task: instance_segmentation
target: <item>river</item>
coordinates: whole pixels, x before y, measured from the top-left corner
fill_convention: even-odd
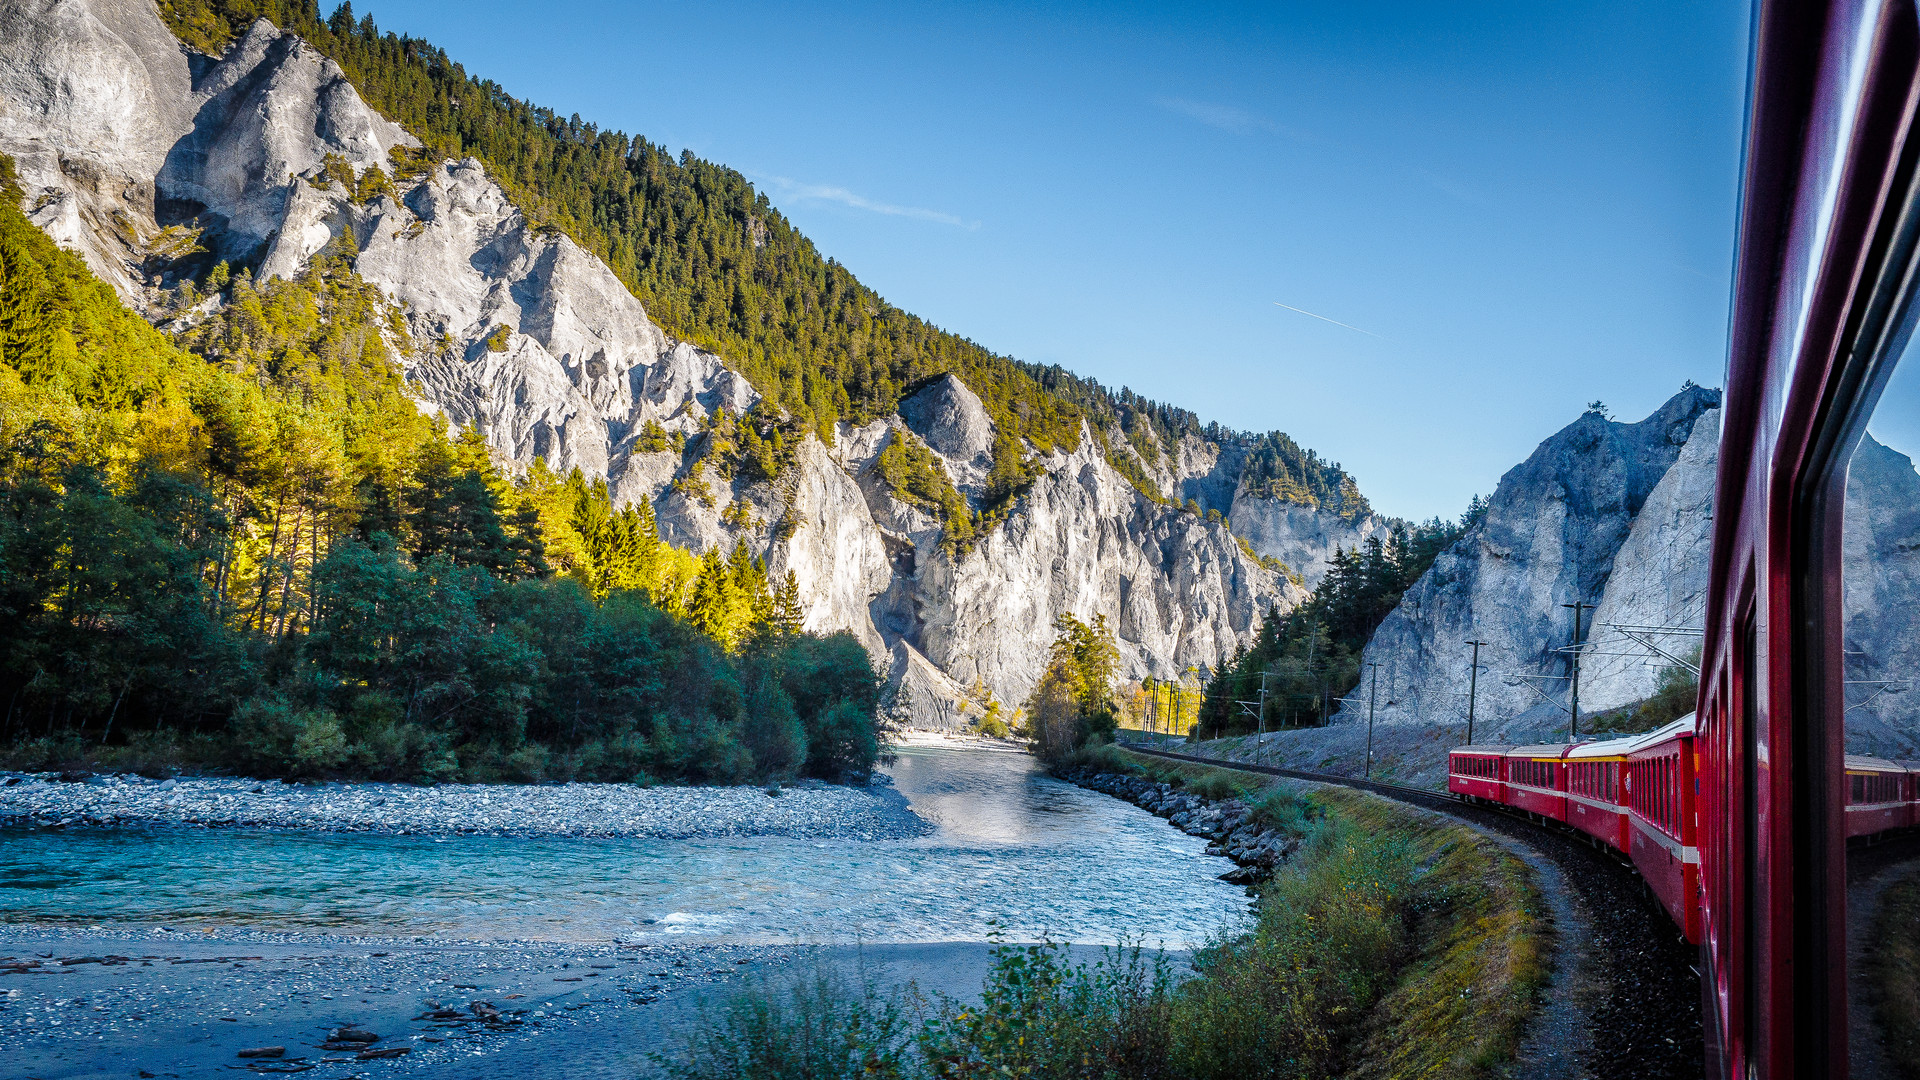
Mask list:
[[[982,941],[994,937],[1192,947],[1247,912],[1243,891],[1214,879],[1231,865],[1141,809],[1045,776],[1028,755],[995,750],[907,746],[883,769],[914,812],[936,826],[929,835],[909,840],[808,840],[768,837],[694,840],[404,836],[248,829],[125,828],[9,829],[0,832],[0,920],[21,923],[219,928],[413,936],[441,940],[812,943]]]

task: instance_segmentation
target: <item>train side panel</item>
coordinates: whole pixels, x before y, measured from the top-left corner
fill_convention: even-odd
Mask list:
[[[1498,803],[1505,803],[1505,753],[1512,748],[1505,746],[1463,746],[1449,753],[1449,792]]]
[[[1538,745],[1513,748],[1506,753],[1506,804],[1554,820],[1565,822],[1567,817],[1563,758],[1569,747],[1561,745]]]
[[[1626,779],[1630,764],[1625,752],[1636,739],[1625,738],[1574,745],[1566,754],[1567,824],[1622,852],[1629,850],[1631,839],[1626,791]]]
[[[1699,851],[1695,834],[1698,786],[1696,777],[1693,716],[1688,716],[1637,740],[1627,754],[1631,836],[1628,849],[1632,862],[1689,941],[1696,944],[1702,940]]]
[[[1863,837],[1907,827],[1913,823],[1914,806],[1911,797],[1911,776],[1906,768],[1894,762],[1849,754],[1846,759],[1846,792],[1845,821],[1847,838]]]

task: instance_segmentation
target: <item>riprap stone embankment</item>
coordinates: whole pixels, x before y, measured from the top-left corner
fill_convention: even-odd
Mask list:
[[[1255,818],[1253,808],[1240,799],[1212,800],[1179,791],[1167,784],[1129,775],[1078,769],[1060,774],[1066,781],[1128,801],[1161,817],[1185,833],[1211,839],[1207,854],[1224,856],[1236,862],[1237,868],[1219,877],[1227,882],[1251,885],[1262,881],[1299,848],[1302,840]]]

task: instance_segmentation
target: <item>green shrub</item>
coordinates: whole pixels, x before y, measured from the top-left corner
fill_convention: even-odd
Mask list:
[[[1352,1027],[1391,979],[1408,933],[1402,913],[1416,865],[1409,845],[1397,838],[1372,835],[1343,822],[1321,829],[1285,870],[1272,876],[1262,896],[1258,926],[1251,935],[1219,941],[1195,957],[1199,977],[1183,985],[1176,1012],[1174,1056],[1184,1076],[1216,1078],[1281,1075],[1319,1077],[1337,1074],[1340,1050]]]
[[[1071,965],[1064,945],[1049,943],[1023,946],[1003,945],[993,949],[994,962],[977,1003],[943,1000],[934,1019],[924,1024],[918,1042],[927,1075],[944,1080],[1008,1077],[1082,1078],[1175,1076],[1167,1056],[1175,1040],[1173,973],[1165,954],[1146,955],[1136,946],[1110,949],[1093,965]]]
[[[1166,958],[1130,947],[1106,951],[1098,963],[1075,965],[1059,944],[997,946],[978,999],[922,1002],[911,987],[892,993],[814,973],[776,989],[757,984],[701,1018],[682,1060],[658,1059],[677,1080],[870,1076],[938,1080],[1020,1077],[1036,1080],[1247,1080],[1266,1078],[1502,1076],[1544,978],[1544,933],[1524,867],[1497,846],[1462,827],[1412,815],[1370,797],[1328,792],[1307,844],[1268,885],[1251,932],[1224,934],[1195,955],[1191,973],[1182,978]],[[1263,812],[1305,817],[1307,800],[1262,803]]]
[[[882,992],[873,982],[852,983],[838,973],[817,964],[785,983],[756,982],[715,1009],[705,1006],[689,1032],[682,1056],[653,1055],[654,1063],[675,1080],[885,1080],[918,1075],[913,1047],[912,990]]]
[[[1253,821],[1293,836],[1305,836],[1321,814],[1310,800],[1289,790],[1278,788],[1268,792],[1252,805],[1250,815]]]
[[[1188,785],[1187,790],[1199,797],[1214,801],[1223,801],[1244,796],[1253,781],[1222,771],[1212,771],[1196,779]]]

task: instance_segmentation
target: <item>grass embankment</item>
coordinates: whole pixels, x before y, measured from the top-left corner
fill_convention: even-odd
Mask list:
[[[1910,1080],[1920,1080],[1920,873],[1911,874],[1886,889],[1871,931],[1873,946],[1869,951],[1868,983],[1887,1061],[1891,1062],[1897,1074]]]
[[[1113,950],[1097,965],[1072,965],[1061,945],[1002,946],[978,1001],[926,1000],[914,990],[856,986],[816,972],[786,987],[756,987],[706,1016],[668,1072],[684,1080],[878,1076],[906,1078],[1154,1078],[1363,1077],[1396,1078],[1492,1076],[1512,1057],[1547,974],[1546,933],[1540,900],[1519,860],[1475,832],[1368,795],[1139,756],[1108,748],[1081,757],[1080,763],[1134,772],[1211,798],[1242,797],[1277,826],[1297,829],[1307,838],[1299,853],[1265,884],[1252,931],[1222,935],[1195,955],[1190,973],[1136,949]]]

